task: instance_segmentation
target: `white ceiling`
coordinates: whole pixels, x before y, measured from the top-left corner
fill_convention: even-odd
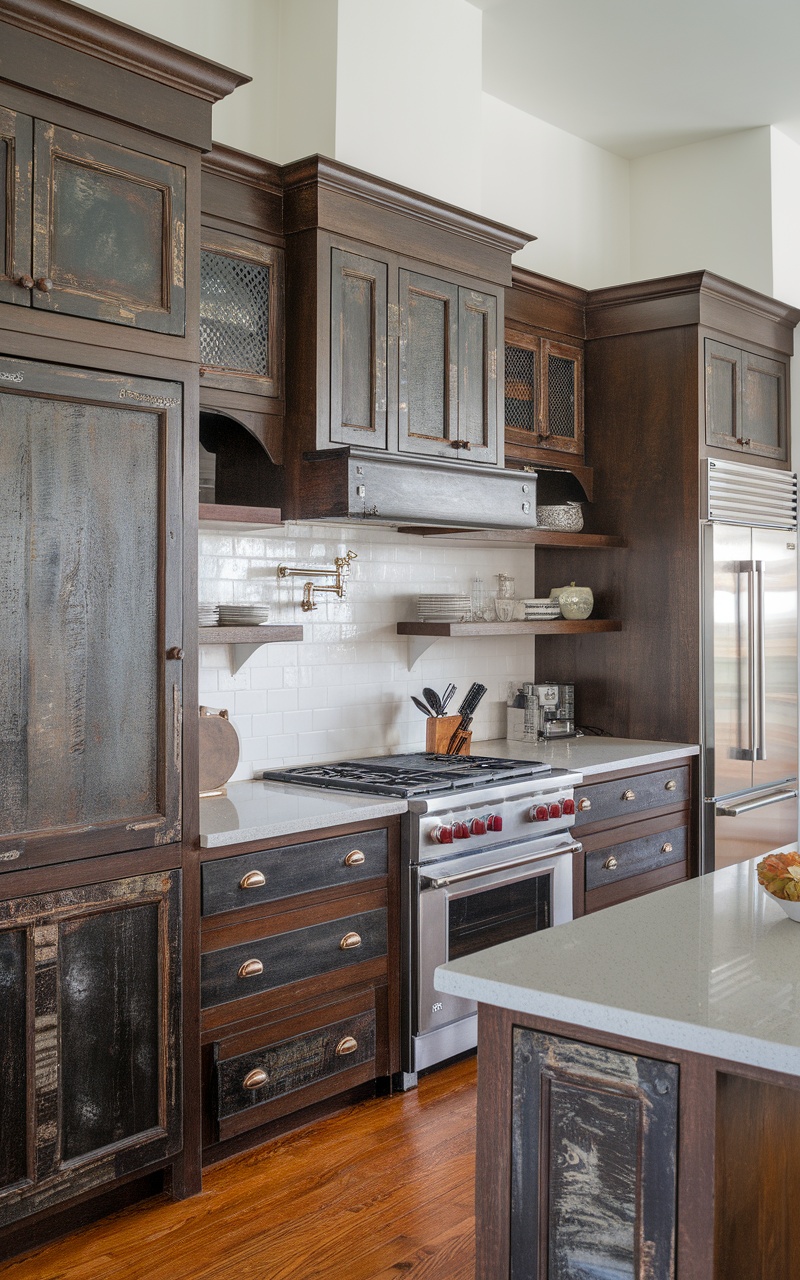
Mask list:
[[[487,92],[531,114],[622,156],[633,157],[747,128],[776,124],[800,143],[800,2],[794,0],[639,0],[469,0],[483,11],[483,88]]]

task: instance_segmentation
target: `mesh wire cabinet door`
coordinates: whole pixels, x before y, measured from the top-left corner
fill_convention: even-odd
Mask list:
[[[283,266],[283,252],[275,247],[217,231],[204,230],[201,256],[200,361],[205,385],[275,397],[281,395]]]
[[[580,347],[567,343],[553,341],[535,334],[512,330],[507,332],[505,347],[505,415],[506,443],[514,448],[561,453],[582,457],[584,452],[583,417],[583,353]]]

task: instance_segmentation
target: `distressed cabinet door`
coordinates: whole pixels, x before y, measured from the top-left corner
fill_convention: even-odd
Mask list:
[[[0,869],[12,869],[179,840],[182,697],[181,524],[181,386],[176,384],[2,358],[0,362],[0,659]]]
[[[0,903],[0,1049],[4,1075],[0,1101],[3,1141],[0,1145],[0,1226],[175,1155],[181,1147],[180,1074],[180,873],[172,871]]]
[[[333,248],[331,252],[331,308],[330,331],[331,368],[330,440],[336,443],[361,445],[383,449],[387,448],[388,397],[388,262]]]
[[[32,121],[29,117],[0,106],[0,301],[29,307],[31,292],[31,201]]]
[[[541,355],[542,380],[541,433],[540,447],[582,456],[584,452],[583,425],[583,353],[580,348],[567,343],[543,339]]]
[[[185,171],[181,166],[37,120],[34,125],[33,307],[170,334],[183,335],[185,328]]]
[[[467,461],[496,463],[498,458],[497,407],[497,298],[493,295],[459,287],[458,361],[459,365],[458,440],[458,456]]]
[[[200,359],[203,385],[273,397],[282,395],[283,341],[283,296],[284,250],[221,231],[205,229],[201,253],[200,334]]]
[[[459,406],[458,366],[459,348],[459,291],[457,285],[402,269],[399,273],[399,449],[404,452],[454,458],[458,446]]]
[[[678,1088],[678,1066],[580,1043],[518,1027],[514,1029],[511,1218],[511,1280],[574,1280],[578,1277],[612,1276],[617,1280],[672,1280],[675,1274],[676,1184]]]
[[[781,461],[787,460],[787,366],[783,361],[767,358],[748,351],[742,351],[742,451]]]

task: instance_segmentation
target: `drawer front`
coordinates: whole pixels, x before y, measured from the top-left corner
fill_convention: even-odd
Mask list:
[[[204,1008],[249,996],[385,956],[387,951],[387,918],[385,909],[378,909],[204,954],[201,961],[201,995]]]
[[[586,854],[585,867],[587,892],[608,884],[673,864],[686,861],[688,841],[687,828],[683,826],[620,843],[607,848]]]
[[[633,814],[649,809],[676,805],[688,800],[690,792],[689,768],[685,765],[675,768],[576,788],[576,827],[608,819]]]
[[[252,1052],[246,1053],[217,1064],[216,1094],[218,1119],[222,1121],[241,1112],[321,1081],[374,1059],[376,1038],[375,1013],[373,1009]]]
[[[388,875],[388,834],[384,828],[365,832],[288,846],[207,862],[202,865],[202,913],[208,916],[331,887],[355,883]]]

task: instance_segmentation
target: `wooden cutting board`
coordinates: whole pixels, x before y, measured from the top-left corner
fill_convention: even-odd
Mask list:
[[[199,787],[201,795],[219,793],[223,788],[238,766],[240,749],[238,735],[228,716],[228,711],[215,709],[201,706],[199,710]]]

